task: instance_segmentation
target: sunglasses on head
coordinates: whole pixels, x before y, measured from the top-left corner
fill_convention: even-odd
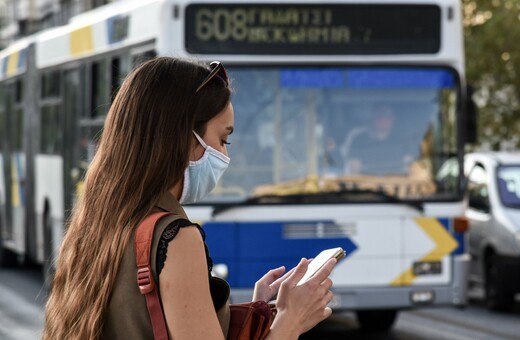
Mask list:
[[[227,73],[224,67],[221,62],[217,61],[214,61],[210,63],[209,67],[211,71],[210,72],[196,89],[196,93],[198,92],[209,82],[216,76],[217,77],[227,86],[229,85],[229,81]]]

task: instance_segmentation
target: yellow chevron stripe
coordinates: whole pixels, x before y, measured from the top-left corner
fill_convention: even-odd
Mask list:
[[[424,256],[418,261],[439,261],[458,247],[458,243],[438,220],[434,218],[418,218],[414,220],[419,227],[435,242],[436,248]],[[391,286],[410,285],[416,278],[412,271],[412,267],[410,267],[399,276],[391,282]]]
[[[8,56],[7,73],[8,76],[11,76],[16,74],[18,64],[19,56],[19,51],[18,51]]]
[[[92,26],[86,26],[71,32],[69,38],[70,51],[71,55],[75,56],[91,52],[93,51],[93,35]]]

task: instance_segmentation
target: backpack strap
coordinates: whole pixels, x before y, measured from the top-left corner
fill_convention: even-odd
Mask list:
[[[154,230],[157,223],[161,218],[167,215],[172,215],[168,212],[158,212],[150,215],[141,222],[136,231],[135,238],[135,248],[137,268],[137,283],[141,294],[145,295],[147,307],[151,321],[155,340],[168,340],[169,338],[158,290],[151,269],[150,256]]]

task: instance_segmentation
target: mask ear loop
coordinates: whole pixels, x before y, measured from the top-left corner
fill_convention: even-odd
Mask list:
[[[179,202],[183,202],[186,198],[190,184],[190,181],[188,169],[190,167],[187,167],[184,173],[183,185],[182,190],[181,197],[179,198]]]
[[[231,162],[230,161],[229,157],[217,150],[216,150],[212,147],[208,146],[198,134],[194,131],[192,131],[199,142],[203,147],[205,150],[214,155],[223,161],[227,163]]]
[[[207,145],[203,140],[196,132],[192,130],[193,133],[199,142],[203,147],[205,149],[207,149],[208,146]]]

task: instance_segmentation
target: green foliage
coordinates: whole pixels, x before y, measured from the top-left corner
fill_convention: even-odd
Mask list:
[[[463,0],[467,82],[476,89],[475,97],[479,110],[479,139],[481,144],[490,146],[494,150],[520,147],[520,83],[520,43],[520,0]],[[511,141],[510,144],[503,141]]]

